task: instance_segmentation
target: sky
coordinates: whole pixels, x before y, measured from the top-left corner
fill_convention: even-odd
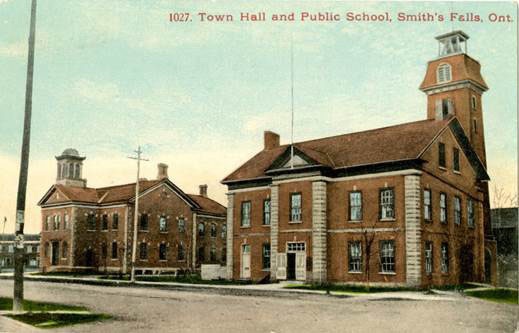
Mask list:
[[[225,205],[227,188],[219,182],[263,147],[263,130],[271,130],[280,133],[282,144],[290,141],[291,82],[290,75],[290,40],[293,40],[294,66],[294,139],[299,141],[426,119],[426,95],[417,88],[424,77],[427,62],[437,57],[436,35],[460,29],[469,35],[468,54],[481,63],[483,75],[490,89],[482,96],[488,168],[492,181],[491,185],[513,195],[517,192],[517,13],[513,2],[406,2],[266,1],[256,2],[234,1],[70,1],[48,0],[38,2],[32,126],[25,231],[34,233],[40,230],[40,210],[36,203],[56,180],[56,156],[70,146],[86,156],[83,172],[90,188],[134,182],[136,170],[135,161],[127,158],[141,144],[148,162],[143,162],[141,175],[153,180],[157,173],[156,165],[161,162],[169,164],[169,178],[187,193],[197,193],[199,184],[209,184],[208,195]],[[7,217],[5,232],[13,232],[23,124],[30,1],[0,0],[0,218]],[[295,12],[297,18],[303,11],[341,14],[341,20],[336,22],[240,22],[240,12],[275,14]],[[398,12],[444,14],[455,13],[480,15],[482,22],[465,21],[397,22]],[[344,20],[346,12],[377,14],[388,12],[393,22],[352,22]],[[199,14],[233,14],[233,22],[200,22]],[[170,22],[169,13],[190,13],[191,22]],[[512,16],[513,23],[488,21],[491,13]]]

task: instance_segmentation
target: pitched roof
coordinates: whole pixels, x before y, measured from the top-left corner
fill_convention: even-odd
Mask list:
[[[42,206],[54,189],[60,191],[65,197],[62,202],[67,202],[71,201],[94,204],[110,204],[123,202],[127,202],[135,197],[135,183],[126,184],[99,188],[85,188],[61,185],[59,184],[53,185],[49,191],[45,195],[38,204]],[[141,180],[139,183],[139,192],[141,194],[162,182],[166,182],[171,186],[196,209],[208,214],[219,215],[226,215],[226,208],[217,202],[209,198],[196,195],[186,194],[167,179],[163,180]]]
[[[407,123],[381,128],[329,137],[296,143],[293,145],[299,150],[319,164],[333,169],[406,160],[417,159],[438,134],[444,129],[453,118],[445,120],[425,120]],[[274,149],[261,151],[225,178],[222,183],[266,177],[265,172],[291,145],[283,145]]]
[[[201,196],[200,195],[188,194],[188,196],[194,200],[201,208],[202,212],[204,212],[219,215],[225,215],[226,213],[226,207],[215,201],[207,197]]]

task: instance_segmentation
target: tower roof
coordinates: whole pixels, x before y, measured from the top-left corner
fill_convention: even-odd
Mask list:
[[[456,31],[449,32],[435,37],[435,39],[440,40],[442,40],[450,37],[459,36],[463,38],[463,40],[467,40],[470,38],[467,34],[460,30],[456,30]]]
[[[58,161],[64,159],[84,160],[87,157],[81,157],[77,149],[72,148],[68,148],[64,150],[60,156],[56,156],[56,158]]]

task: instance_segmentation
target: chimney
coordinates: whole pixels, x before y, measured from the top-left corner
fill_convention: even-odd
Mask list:
[[[280,146],[280,135],[271,131],[265,131],[264,134],[264,150],[270,150],[276,148]]]
[[[163,163],[159,163],[157,166],[158,168],[158,172],[157,179],[161,180],[167,178],[168,178],[168,165]]]
[[[204,185],[199,185],[199,194],[204,197],[207,197],[207,188],[208,188],[207,184],[202,184]]]

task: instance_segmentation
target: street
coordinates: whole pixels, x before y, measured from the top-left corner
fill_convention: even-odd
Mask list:
[[[395,297],[385,299],[371,300],[365,297],[342,298],[310,295],[297,295],[293,297],[258,297],[223,295],[207,292],[193,292],[147,288],[110,287],[25,281],[25,299],[54,302],[86,306],[94,311],[111,314],[115,318],[106,322],[65,327],[54,331],[62,332],[260,332],[381,332],[513,332],[516,324],[516,306],[493,303],[471,298],[458,297],[454,300],[440,297],[436,300],[402,300]],[[12,296],[13,281],[0,280],[0,296]]]

